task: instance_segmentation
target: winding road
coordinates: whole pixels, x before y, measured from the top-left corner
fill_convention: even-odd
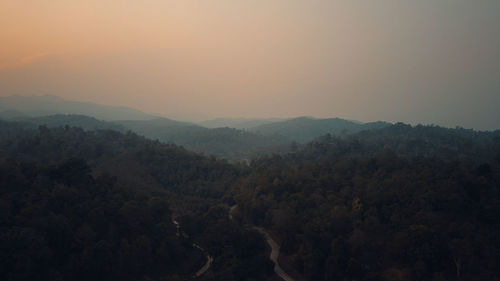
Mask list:
[[[212,256],[211,256],[202,248],[198,245],[194,243],[193,242],[192,246],[198,249],[206,254],[207,261],[206,262],[203,267],[198,270],[193,277],[195,278],[200,276],[204,274],[211,266],[213,261],[214,260]]]
[[[280,247],[278,243],[273,239],[268,231],[261,227],[253,226],[253,229],[257,230],[265,239],[267,243],[271,248],[271,252],[269,258],[274,264],[274,272],[282,279],[286,281],[296,281],[286,273],[281,267],[278,260],[280,253]],[[193,278],[199,277],[205,273],[211,266],[213,262],[213,257],[208,254],[202,247],[195,243],[191,245],[205,254],[207,259],[206,263],[193,275]],[[181,231],[179,222],[172,217],[172,222],[176,225],[177,231],[176,236],[180,237],[181,235],[186,238],[190,237],[185,233]],[[228,215],[230,220],[233,220],[232,212],[237,208],[237,205],[232,205],[229,209]]]
[[[193,276],[193,278],[199,277],[200,276],[204,274],[211,266],[213,261],[213,257],[208,254],[202,247],[195,243],[193,243],[192,246],[197,249],[204,253],[205,253],[207,261],[206,262]],[[176,236],[180,237],[181,235],[185,238],[186,238],[190,237],[185,233],[180,230],[180,225],[178,221],[176,221],[172,216],[172,221],[175,225],[177,230],[176,235]]]
[[[269,258],[274,264],[274,270],[277,275],[282,279],[286,281],[294,281],[296,280],[291,277],[280,267],[279,263],[278,258],[280,254],[280,247],[278,243],[272,238],[268,231],[261,227],[253,226],[253,228],[263,235],[267,243],[271,248],[271,252]],[[229,219],[233,220],[233,216],[232,213],[237,206],[238,205],[234,205],[230,207],[229,212]]]

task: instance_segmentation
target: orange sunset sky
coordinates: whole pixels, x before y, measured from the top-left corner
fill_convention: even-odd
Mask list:
[[[127,1],[123,0],[0,0],[0,96],[51,94],[74,100],[133,107],[175,118],[190,120],[219,117],[290,117],[304,115],[320,117],[338,117],[363,121],[381,120],[469,127],[480,129],[500,129],[500,0],[430,0],[408,1],[384,0],[378,1],[218,0],[162,0]]]

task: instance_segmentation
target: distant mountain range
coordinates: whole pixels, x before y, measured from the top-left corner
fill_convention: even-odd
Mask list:
[[[287,119],[279,118],[217,118],[215,119],[207,120],[197,123],[203,127],[212,128],[219,128],[226,127],[240,129],[247,129],[251,128],[270,123],[284,121]]]
[[[201,153],[210,154],[229,159],[237,159],[250,158],[257,153],[278,152],[285,152],[288,150],[290,141],[286,138],[273,136],[265,136],[237,129],[225,127],[221,128],[205,128],[192,123],[182,122],[165,118],[157,118],[149,120],[132,120],[110,121],[99,120],[93,117],[82,115],[67,115],[59,114],[39,117],[20,117],[5,119],[11,121],[15,121],[21,124],[28,129],[36,128],[41,125],[49,127],[59,127],[64,126],[79,127],[86,131],[107,129],[122,132],[130,131],[154,140],[180,145],[190,150]]]
[[[84,115],[77,115],[55,114],[57,115],[52,115],[36,117],[19,117],[9,119],[12,121],[16,121],[25,123],[27,127],[31,126],[29,125],[36,126],[44,125],[48,127],[60,127],[62,126],[79,127],[85,130],[98,130],[107,129],[119,131],[123,132],[127,130],[126,128],[119,124],[112,122],[99,120],[93,117],[88,116]]]
[[[159,117],[132,108],[124,107],[107,106],[92,103],[71,101],[53,95],[33,96],[24,96],[14,95],[6,97],[0,97],[0,118],[31,117],[35,117],[60,114],[74,114],[91,116],[103,120],[146,120]]]
[[[233,159],[238,158],[248,158],[250,154],[261,148],[279,145],[290,144],[289,140],[285,138],[273,136],[264,136],[238,129],[225,127],[221,128],[206,128],[193,124],[162,118],[145,121],[136,120],[132,121],[117,121],[116,123],[134,132],[152,139],[157,139],[167,143],[172,143],[181,145],[193,151],[206,153]]]
[[[319,136],[324,135],[329,133],[334,135],[356,133],[364,130],[377,129],[389,126],[392,124],[391,123],[385,122],[379,122],[363,123],[337,118],[318,119],[310,117],[300,117],[278,122],[269,123],[254,127],[249,129],[248,131],[266,136],[280,136],[299,142],[307,142]]]
[[[305,143],[325,134],[339,135],[355,133],[361,131],[386,127],[392,124],[385,122],[363,123],[336,118],[320,119],[309,117],[302,117],[290,119],[269,118],[265,119],[221,118],[204,121],[197,124],[169,119],[142,112],[132,108],[108,106],[65,100],[56,96],[12,96],[0,98],[0,119],[22,122],[28,127],[43,125],[50,127],[68,126],[77,127],[87,130],[109,129],[123,132],[130,131],[151,139],[155,139],[167,143],[173,143],[194,151],[231,159],[243,159],[266,153],[276,153],[289,151],[291,142]]]

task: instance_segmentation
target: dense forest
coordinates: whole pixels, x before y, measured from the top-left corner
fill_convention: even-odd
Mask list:
[[[87,130],[112,130],[124,133],[130,131],[150,139],[181,146],[189,150],[207,155],[214,155],[234,162],[243,161],[272,153],[285,153],[290,152],[290,142],[305,143],[311,141],[315,138],[328,133],[346,135],[366,130],[386,127],[392,124],[385,122],[378,122],[364,123],[336,118],[317,119],[310,117],[302,117],[286,119],[269,118],[265,119],[221,118],[194,123],[174,120],[170,118],[147,114],[130,108],[107,106],[66,100],[56,96],[47,95],[36,97],[13,96],[7,97],[0,97],[0,119],[17,122],[27,128],[35,129],[41,125],[51,128],[64,126],[77,127]]]
[[[205,264],[207,255],[214,259],[212,265],[196,280],[279,280],[268,257],[269,249],[261,234],[253,228],[258,226],[269,231],[281,246],[280,265],[296,280],[500,280],[500,132],[479,132],[460,128],[448,129],[435,126],[411,126],[400,123],[350,134],[327,134],[305,144],[295,143],[288,147],[290,153],[261,156],[253,159],[249,164],[233,164],[213,156],[204,156],[175,145],[148,139],[121,128],[116,131],[94,126],[102,124],[91,120],[86,129],[67,126],[39,126],[33,123],[0,121],[0,280],[189,280]],[[231,220],[227,214],[230,206],[237,206]],[[181,225],[179,230],[173,222],[174,218]]]
[[[278,135],[294,141],[302,143],[310,141],[317,137],[328,133],[335,134],[349,134],[367,130],[383,128],[392,125],[389,123],[380,121],[376,122],[364,123],[337,118],[331,118],[319,119],[311,117],[299,117],[291,119],[268,123],[249,128],[249,131],[268,136]]]
[[[130,132],[125,134],[109,130],[87,131],[75,127],[39,128],[33,129],[19,123],[0,122],[0,206],[2,215],[0,223],[0,260],[0,275],[3,280],[187,280],[205,263],[204,253],[191,245],[195,242],[206,248],[216,260],[214,268],[220,267],[226,271],[209,272],[202,277],[208,280],[243,280],[249,276],[265,276],[271,273],[265,254],[265,244],[255,232],[241,228],[228,220],[226,210],[222,222],[220,212],[210,212],[216,200],[223,197],[230,184],[246,172],[242,167],[187,151],[179,147],[145,139]],[[182,224],[191,217],[204,219],[206,227],[200,224],[193,237],[178,235],[172,220],[175,215]],[[229,244],[217,251],[209,242],[222,244],[233,240],[233,247]]]
[[[235,161],[252,158],[257,155],[263,155],[269,152],[288,152],[291,139],[278,135],[267,136],[238,129],[226,127],[216,128],[207,128],[190,123],[177,121],[165,118],[156,118],[148,120],[137,120],[103,121],[90,116],[57,114],[48,116],[32,117],[20,117],[5,119],[11,122],[15,122],[27,129],[36,129],[40,126],[45,126],[49,128],[54,128],[67,126],[80,128],[86,131],[97,130],[111,130],[126,133],[130,131],[153,140],[158,140],[164,143],[182,146],[192,151]]]
[[[113,177],[100,176],[96,178],[91,175],[91,169],[83,159],[66,159],[55,165],[48,166],[10,161],[6,161],[1,164],[0,191],[1,220],[0,233],[1,263],[0,274],[3,280],[137,280],[143,278],[158,278],[170,273],[185,274],[197,265],[203,257],[188,244],[176,237],[174,225],[170,221],[171,213],[165,198],[152,196],[139,190],[118,185]]]
[[[241,219],[272,229],[281,240],[282,261],[289,266],[289,270],[305,280],[499,280],[500,220],[500,139],[498,133],[480,133],[468,130],[398,124],[378,131],[368,131],[343,138],[324,136],[293,154],[265,158],[254,162],[252,174],[245,178],[234,192],[240,211]]]

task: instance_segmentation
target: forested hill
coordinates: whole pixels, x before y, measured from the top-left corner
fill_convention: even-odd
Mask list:
[[[194,185],[203,183],[203,181],[214,179],[224,179],[226,174],[236,173],[235,167],[223,161],[212,158],[204,157],[196,153],[188,151],[175,145],[170,145],[147,139],[130,132],[125,134],[110,130],[85,131],[76,127],[63,127],[49,128],[42,126],[36,129],[27,128],[22,124],[0,121],[0,129],[2,133],[0,137],[0,158],[12,158],[24,162],[54,163],[67,158],[80,158],[89,163],[95,171],[113,172],[119,168],[124,177],[144,170],[146,176],[152,176],[166,187],[171,188],[183,187],[185,192]],[[121,161],[123,165],[112,165]],[[216,192],[212,187],[210,192]]]
[[[385,122],[379,122],[363,123],[337,118],[332,118],[320,119],[309,117],[300,117],[282,121],[265,124],[248,129],[249,131],[265,135],[275,135],[284,137],[299,142],[308,142],[319,136],[329,133],[335,135],[350,134],[365,130],[377,129],[389,126],[392,124]]]
[[[55,115],[51,115],[36,117],[22,117],[12,118],[8,120],[25,124],[23,125],[28,129],[37,129],[40,125],[46,126],[50,128],[57,127],[65,127],[63,126],[77,127],[81,128],[85,130],[99,130],[106,129],[124,132],[128,129],[123,126],[114,122],[103,121],[90,116],[73,114],[69,115],[61,114],[57,114]]]
[[[200,194],[217,197],[224,192],[225,184],[239,175],[237,169],[223,162],[203,157],[172,145],[164,145],[130,133],[124,134],[107,130],[87,132],[79,128],[62,127],[50,129],[43,126],[34,130],[17,123],[0,122],[0,250],[0,275],[2,280],[150,280],[172,280],[173,276],[188,278],[200,267],[205,258],[202,252],[192,247],[190,242],[176,235],[176,229],[171,220],[168,191],[178,194]]]
[[[193,124],[162,118],[144,121],[119,121],[117,123],[126,128],[151,139],[157,139],[163,142],[181,145],[192,151],[208,154],[213,154],[219,157],[230,159],[237,159],[250,158],[254,155],[262,154],[262,151],[270,150],[279,151],[279,146],[284,146],[287,148],[291,140],[282,137],[272,136],[265,136],[237,129],[225,127],[219,128],[206,128]]]
[[[158,118],[146,120],[103,121],[95,118],[83,115],[69,115],[59,114],[54,115],[35,117],[18,117],[9,119],[3,122],[15,122],[27,129],[37,129],[40,124],[51,128],[68,126],[81,128],[85,130],[99,130],[104,129],[113,130],[124,133],[130,130],[135,133],[153,140],[158,140],[164,143],[182,146],[192,151],[202,153],[232,160],[246,159],[269,152],[288,152],[291,140],[283,137],[273,136],[265,136],[237,129],[227,127],[210,129],[186,122],[182,122],[166,118]]]
[[[242,280],[249,276],[262,280],[273,270],[265,256],[265,245],[257,233],[236,226],[227,220],[227,212],[216,204],[226,193],[229,186],[247,172],[242,168],[214,158],[205,157],[173,145],[168,145],[129,133],[124,134],[109,130],[85,131],[80,128],[66,126],[54,128],[41,126],[35,130],[23,123],[0,121],[0,280],[189,280],[206,261],[206,253],[193,246],[194,242],[202,244],[217,261],[216,270],[211,270],[197,279],[202,280]],[[173,209],[178,221],[188,229],[191,218],[201,221],[188,235],[181,235],[172,222]]]
[[[421,125],[413,126],[401,123],[374,130],[367,130],[348,135],[336,136],[329,134],[316,138],[315,140],[304,145],[299,145],[295,152],[284,156],[291,161],[296,160],[299,164],[305,161],[314,162],[339,157],[370,157],[382,154],[392,154],[408,158],[421,157],[438,158],[445,161],[456,161],[479,164],[483,162],[493,162],[500,158],[498,152],[500,148],[500,131],[484,132],[460,128],[453,129],[436,126],[425,126]]]
[[[92,103],[67,100],[57,96],[52,95],[34,96],[29,96],[11,95],[13,96],[0,97],[0,117],[4,118],[21,117],[27,118],[61,114],[74,114],[91,116],[103,120],[147,120],[158,117],[152,114],[148,114],[132,108],[101,105]]]
[[[286,120],[279,118],[217,118],[198,122],[198,124],[204,127],[211,128],[221,128],[226,127],[240,129],[247,129],[259,126],[264,124],[277,122]]]
[[[204,254],[191,246],[198,242],[214,259],[213,265],[199,280],[272,280],[272,265],[267,258],[265,242],[252,226],[259,226],[271,232],[281,246],[280,265],[297,280],[433,280],[497,280],[499,276],[500,245],[500,132],[480,132],[462,129],[449,129],[433,126],[411,126],[400,123],[379,129],[335,136],[326,135],[304,145],[298,144],[291,153],[261,157],[251,162],[250,166],[234,165],[214,157],[206,157],[177,146],[147,139],[131,132],[123,133],[111,130],[86,130],[68,126],[52,128],[23,123],[0,121],[0,280],[187,280],[204,262]],[[182,226],[183,235],[179,235],[171,221],[173,212]],[[228,217],[228,203],[238,205],[232,221]]]
[[[260,225],[274,232],[281,239],[282,262],[288,271],[305,280],[493,280],[499,279],[500,243],[500,140],[498,132],[484,133],[460,129],[446,129],[430,126],[410,126],[398,124],[380,130],[365,132],[346,137],[325,136],[288,155],[263,158],[252,163],[253,172],[233,191],[240,211],[240,220]]]
[[[176,236],[175,226],[171,222],[171,212],[165,196],[153,196],[146,192],[119,184],[114,177],[104,176],[93,177],[91,169],[82,159],[67,159],[52,165],[19,162],[12,160],[0,160],[0,276],[2,280],[143,280],[178,275],[189,276],[203,260],[203,256]]]

